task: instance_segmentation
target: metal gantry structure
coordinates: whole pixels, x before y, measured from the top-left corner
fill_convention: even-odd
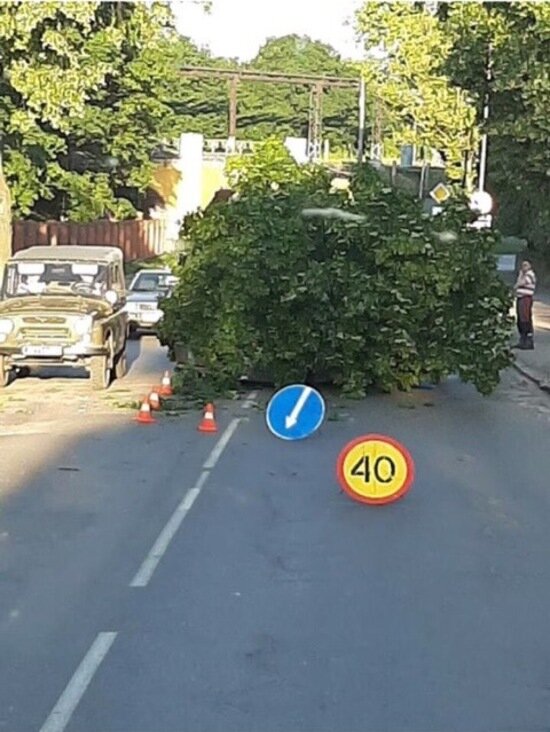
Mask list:
[[[358,156],[362,160],[364,140],[365,103],[364,84],[361,79],[354,79],[343,77],[320,76],[269,72],[262,72],[250,70],[235,70],[204,67],[184,66],[180,68],[182,75],[191,78],[202,78],[226,80],[229,84],[228,138],[230,142],[235,143],[237,131],[237,113],[238,91],[239,81],[249,81],[261,83],[288,84],[304,86],[311,88],[308,129],[307,152],[309,160],[314,162],[320,160],[322,149],[322,124],[323,118],[322,107],[324,92],[331,88],[340,88],[357,89],[359,94],[359,123]]]
[[[323,118],[322,107],[324,88],[320,82],[316,82],[311,89],[308,126],[307,153],[309,161],[315,162],[321,158],[323,130],[322,125]]]

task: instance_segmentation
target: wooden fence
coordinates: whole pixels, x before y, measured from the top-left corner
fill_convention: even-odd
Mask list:
[[[165,252],[168,248],[165,223],[160,220],[132,220],[117,222],[100,220],[85,224],[54,221],[41,222],[31,221],[14,221],[13,226],[12,252],[16,252],[32,246],[43,245],[81,245],[114,246],[121,248],[124,253],[125,260],[146,259]]]

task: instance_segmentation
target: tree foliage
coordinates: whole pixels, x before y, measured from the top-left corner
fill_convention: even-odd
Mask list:
[[[436,13],[427,3],[394,2],[365,2],[357,17],[357,28],[364,34],[366,52],[379,51],[378,58],[371,58],[364,67],[371,97],[376,98],[374,136],[380,135],[396,155],[400,146],[406,143],[429,146],[443,151],[450,179],[472,184],[476,166],[461,169],[465,154],[474,162],[477,158],[480,130],[489,133],[488,188],[496,195],[498,206],[498,224],[504,233],[527,237],[531,243],[548,254],[550,223],[550,78],[548,72],[550,53],[550,4],[537,1],[477,2],[440,3]],[[483,115],[487,94],[489,101],[489,119],[485,122]]]
[[[239,126],[246,138],[261,140],[274,134],[282,136],[290,135],[307,137],[311,89],[306,86],[249,83],[243,84],[239,112]],[[348,62],[344,62],[329,45],[299,35],[291,35],[278,38],[271,38],[264,44],[248,67],[254,70],[302,75],[348,77],[354,80],[358,78],[357,70]],[[334,146],[344,147],[355,141],[357,134],[357,91],[352,89],[332,89],[325,91],[323,98],[323,134]]]
[[[454,80],[476,98],[479,123],[483,122],[481,114],[486,93],[489,101],[489,117],[486,127],[489,139],[489,181],[497,196],[500,210],[499,224],[507,233],[527,236],[531,242],[540,248],[550,244],[550,103],[550,76],[548,72],[548,60],[550,56],[550,4],[534,2],[486,3],[465,2],[450,4],[441,20],[452,45],[446,65]],[[486,72],[490,66],[489,81]]]
[[[474,133],[475,110],[459,87],[452,85],[442,69],[450,51],[450,41],[443,26],[424,4],[399,1],[395,2],[378,2],[367,0],[357,14],[357,28],[363,35],[368,58],[363,66],[369,97],[374,100],[374,132],[397,158],[401,145],[408,144],[439,151],[446,162],[448,175],[453,180],[460,181],[464,176],[465,155],[472,147],[472,137]]]
[[[209,138],[223,138],[227,136],[228,116],[228,89],[227,82],[219,79],[187,78],[178,74],[177,82],[170,89],[170,105],[177,117],[179,128],[186,132],[200,133]],[[188,38],[179,38],[174,45],[173,50],[174,55],[171,61],[172,68],[177,69],[183,66],[190,66],[226,69],[238,66],[233,60],[214,57],[206,50],[200,49]]]
[[[72,2],[49,1],[44,3],[4,2],[0,8],[0,117],[6,173],[15,201],[15,214],[54,217],[64,214],[76,221],[97,218],[109,211],[119,216],[132,215],[136,203],[127,196],[129,190],[145,190],[151,179],[151,152],[160,140],[177,129],[177,121],[170,106],[171,87],[177,78],[170,62],[176,49],[169,8],[164,3]]]
[[[160,143],[175,141],[181,132],[200,132],[210,139],[227,135],[228,92],[227,81],[183,78],[178,69],[186,65],[225,68],[240,67],[234,60],[214,58],[174,31],[170,9],[166,3],[72,1],[50,0],[40,3],[8,1],[0,5],[0,129],[3,145],[4,166],[15,203],[14,213],[16,217],[57,218],[64,216],[77,221],[90,220],[109,214],[129,218],[146,203],[143,195],[153,181],[151,155]],[[243,83],[239,90],[239,135],[256,141],[270,135],[307,135],[309,92],[308,88]],[[351,70],[328,45],[291,35],[281,39],[270,39],[247,68],[318,75],[350,75]],[[351,89],[326,92],[324,102],[325,136],[338,147],[354,140],[356,133],[356,95]]]
[[[346,77],[358,80],[358,72],[354,65],[345,61],[328,45],[302,36],[290,35],[268,39],[254,59],[245,64],[211,57],[207,52],[197,50],[187,41],[181,41],[184,63],[191,65],[261,71],[285,74]],[[276,134],[282,140],[286,135],[307,137],[311,91],[308,86],[240,81],[238,89],[238,134],[241,138],[259,141]],[[176,109],[185,121],[186,130],[203,133],[208,138],[224,137],[227,133],[228,101],[228,86],[225,80],[183,80],[178,89],[179,99]],[[352,89],[332,89],[325,92],[323,100],[323,133],[333,146],[344,147],[355,142],[357,134],[357,92]]]
[[[495,272],[494,235],[468,229],[469,213],[465,203],[455,203],[434,220],[422,213],[415,201],[385,187],[369,169],[357,169],[351,185],[351,198],[345,191],[332,191],[326,170],[296,165],[278,141],[269,141],[236,168],[238,200],[213,206],[190,220],[187,233],[193,245],[174,296],[166,303],[161,339],[173,349],[179,343],[186,344],[209,375],[228,384],[245,373],[267,370],[278,384],[325,376],[351,394],[362,395],[369,386],[409,389],[423,378],[439,379],[454,371],[480,391],[488,394],[498,383],[499,371],[510,363],[508,312],[511,298]],[[330,210],[336,208],[363,218],[335,217]],[[304,215],[311,208],[325,208],[325,216]]]

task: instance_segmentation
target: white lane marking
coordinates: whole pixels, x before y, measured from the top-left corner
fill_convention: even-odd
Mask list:
[[[242,420],[238,418],[234,418],[223,433],[203,465],[203,471],[195,484],[186,494],[159,535],[152,548],[130,583],[130,587],[145,587],[149,582],[155,570],[184,519],[202,490],[211,470],[215,467],[229,441]],[[249,396],[250,400],[254,393]]]
[[[242,406],[243,409],[249,409],[252,405],[253,407],[254,402],[258,396],[259,391],[252,391],[248,396],[244,402]]]
[[[143,562],[134,578],[130,583],[130,587],[145,587],[148,583],[185,517],[191,508],[196,499],[199,495],[209,475],[209,471],[204,470],[195,484],[186,494],[162,530],[146,558]]]
[[[209,455],[203,466],[204,470],[210,470],[214,468],[228,443],[241,421],[241,418],[234,418],[230,423]]]
[[[41,728],[39,732],[62,732],[70,721],[71,717],[83,696],[93,677],[111,647],[117,635],[117,632],[100,632],[72,677],[52,711]]]
[[[200,493],[200,487],[195,487],[190,489],[184,499],[182,503],[182,509],[189,511],[196,499]],[[204,471],[205,477],[205,481],[209,471],[208,471]]]

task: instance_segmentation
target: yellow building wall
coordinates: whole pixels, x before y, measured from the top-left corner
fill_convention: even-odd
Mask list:
[[[174,208],[177,204],[178,188],[182,182],[182,174],[175,168],[171,165],[160,165],[153,172],[153,186],[165,202],[166,208]]]
[[[208,161],[205,161],[203,165],[202,187],[201,196],[201,208],[204,209],[211,201],[215,194],[218,190],[228,188],[228,181],[224,171],[224,165]]]
[[[153,173],[153,186],[165,202],[166,213],[176,212],[178,207],[178,201],[181,201],[181,193],[185,180],[185,171],[181,172],[169,164],[158,166]],[[206,208],[218,190],[228,188],[228,181],[224,171],[225,166],[223,161],[204,161],[203,165],[200,198],[202,209]]]

